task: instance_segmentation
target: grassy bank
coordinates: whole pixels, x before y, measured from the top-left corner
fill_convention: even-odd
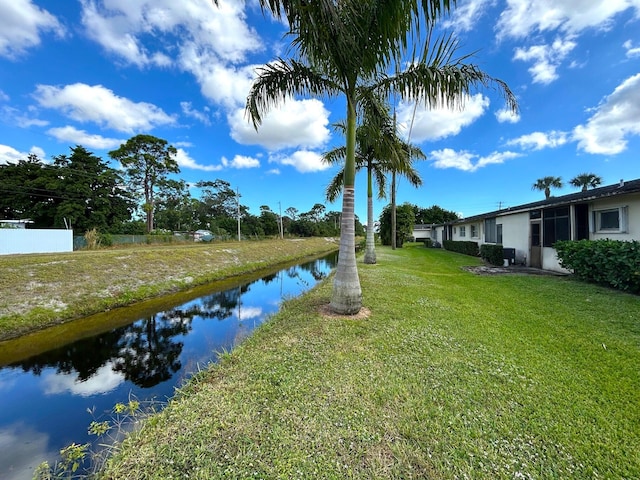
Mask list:
[[[320,307],[328,302],[332,288],[330,280],[301,298],[287,302],[279,314],[215,366],[196,376],[161,414],[151,417],[137,434],[130,436],[110,463],[104,477],[111,479],[222,478],[431,478],[640,478],[640,298],[558,277],[516,275],[478,276],[459,268],[474,262],[471,258],[438,250],[411,247],[393,251],[380,248],[377,265],[359,265],[364,301],[371,313],[364,319],[331,318],[323,315]]]
[[[337,249],[339,244],[332,239],[313,238],[292,240],[268,240],[261,242],[235,242],[223,243],[150,246],[142,246],[108,250],[91,250],[57,254],[11,255],[0,257],[0,340],[11,338],[35,330],[106,310],[193,287],[232,276],[259,270],[274,265]]]

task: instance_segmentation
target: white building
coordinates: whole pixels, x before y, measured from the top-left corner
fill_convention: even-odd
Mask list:
[[[483,244],[500,244],[515,251],[515,262],[542,269],[563,272],[567,271],[560,266],[553,244],[558,240],[607,239],[630,241],[640,239],[640,179],[626,182],[575,193],[466,218],[435,226],[430,230],[430,239],[441,243],[445,240],[477,242],[479,246]]]

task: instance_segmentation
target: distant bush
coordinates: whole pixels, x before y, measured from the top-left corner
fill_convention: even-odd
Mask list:
[[[640,241],[619,241],[606,239],[602,240],[560,241],[554,244],[558,257],[561,266],[573,272],[575,276],[584,280],[608,286],[633,293],[640,293]]]
[[[113,237],[111,234],[107,233],[101,233],[99,236],[99,243],[100,245],[105,247],[109,247],[113,246]]]
[[[443,240],[443,246],[446,250],[464,254],[477,257],[479,254],[479,248],[477,242],[469,241],[461,241]]]
[[[491,264],[498,266],[503,265],[503,245],[483,244],[480,248],[480,254],[481,258],[485,260]]]

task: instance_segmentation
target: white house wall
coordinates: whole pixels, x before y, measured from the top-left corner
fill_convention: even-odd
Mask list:
[[[40,253],[46,253],[69,252],[73,251],[73,230],[41,229],[24,229],[20,228],[12,229],[3,229],[0,229],[0,255],[15,254]]]
[[[606,239],[626,241],[636,240],[640,239],[640,194],[626,195],[620,198],[614,198],[598,200],[592,203],[589,209],[590,221],[593,222],[593,212],[599,210],[603,210],[623,207],[627,207],[627,229],[626,233],[610,232],[597,232],[593,226],[590,233],[590,239],[596,240],[601,239]]]
[[[496,224],[502,224],[502,245],[506,248],[515,248],[516,252],[516,263],[528,262],[529,258],[529,235],[530,225],[529,212],[511,214],[497,217]]]

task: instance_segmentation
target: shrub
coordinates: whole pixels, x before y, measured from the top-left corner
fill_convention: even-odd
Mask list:
[[[443,246],[446,250],[464,254],[477,257],[479,254],[479,248],[477,242],[469,241],[461,241],[443,240]]]
[[[91,229],[85,232],[84,237],[86,243],[86,247],[91,250],[91,249],[95,249],[99,247],[100,243],[100,235],[96,228]]]
[[[640,293],[640,241],[619,241],[606,239],[602,240],[560,241],[554,244],[558,257],[561,266],[573,272],[575,276],[584,280],[613,287],[617,289],[634,293]]]
[[[101,233],[99,236],[99,244],[106,247],[110,247],[113,246],[113,237],[111,234],[107,233]]]
[[[481,258],[485,260],[491,264],[498,266],[503,265],[503,245],[483,244],[480,248],[480,254]]]

